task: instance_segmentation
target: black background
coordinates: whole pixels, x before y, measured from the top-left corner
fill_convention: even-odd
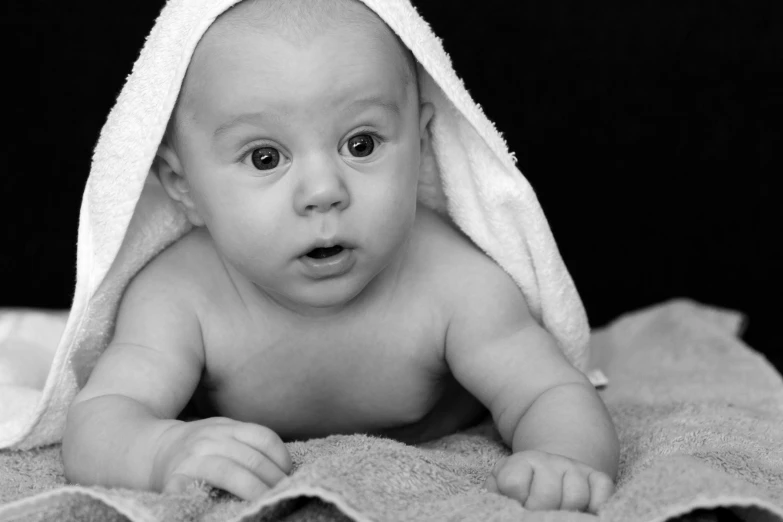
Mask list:
[[[750,320],[744,339],[783,369],[777,336],[772,334],[781,300],[779,271],[774,269],[772,253],[780,236],[781,211],[771,180],[780,175],[783,120],[783,32],[770,2],[682,1],[647,0],[599,2],[535,0],[460,2],[420,0],[415,5],[440,36],[466,86],[504,136],[537,193],[594,326],[601,326],[621,314],[679,296],[745,312]],[[3,4],[1,27],[3,114],[0,160],[0,307],[69,307],[75,280],[75,250],[80,200],[97,136],[164,2],[66,2],[17,0]]]

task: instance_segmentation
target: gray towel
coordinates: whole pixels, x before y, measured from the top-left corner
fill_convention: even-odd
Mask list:
[[[601,520],[621,522],[661,522],[699,508],[728,507],[740,520],[783,521],[783,410],[783,381],[765,359],[735,338],[744,321],[741,314],[677,300],[621,317],[606,328],[595,331],[592,337],[593,366],[601,368],[611,381],[601,393],[618,428],[622,449],[617,491],[597,516],[566,512],[529,512],[511,500],[480,489],[495,460],[508,452],[490,423],[416,447],[385,439],[360,435],[338,436],[288,444],[295,466],[292,475],[255,503],[242,502],[205,486],[194,487],[182,495],[65,486],[58,446],[18,452],[0,451],[0,520],[89,520],[174,521],[270,520],[303,521],[350,520],[363,521],[518,520],[547,522]]]

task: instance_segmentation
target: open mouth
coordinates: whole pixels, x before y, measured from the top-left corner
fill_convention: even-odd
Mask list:
[[[333,256],[338,254],[344,250],[343,246],[337,245],[330,247],[322,247],[316,248],[307,253],[306,256],[315,259],[325,259]]]

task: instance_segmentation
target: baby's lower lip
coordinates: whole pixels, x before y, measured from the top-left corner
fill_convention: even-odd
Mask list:
[[[306,275],[315,279],[321,279],[340,276],[349,271],[355,263],[355,256],[352,248],[344,248],[338,253],[329,257],[319,258],[315,258],[304,255],[298,258],[302,264]]]

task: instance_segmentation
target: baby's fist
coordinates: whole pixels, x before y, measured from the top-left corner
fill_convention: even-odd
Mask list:
[[[584,463],[555,454],[531,450],[516,453],[497,462],[485,483],[486,489],[516,499],[526,508],[532,510],[564,510],[585,511],[596,514],[598,509],[614,492],[613,480],[605,473],[597,471]]]

